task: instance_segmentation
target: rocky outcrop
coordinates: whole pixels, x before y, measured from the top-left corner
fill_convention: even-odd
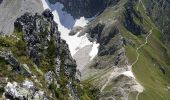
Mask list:
[[[36,99],[41,100],[48,100],[44,93],[44,91],[38,90],[37,90],[32,81],[25,80],[23,83],[19,83],[15,82],[11,83],[9,81],[7,85],[6,85],[4,94],[5,98],[3,99],[18,100],[28,100],[32,99],[36,100],[34,99],[38,100]]]
[[[14,57],[13,57],[12,53],[8,52],[0,52],[0,58],[1,56],[4,60],[5,58],[5,61],[11,65],[14,71],[18,72],[22,69],[20,69],[20,65],[16,58]]]
[[[5,51],[1,52],[0,53],[0,58],[4,59],[6,63],[10,65],[11,67],[12,65],[12,71],[13,71],[21,75],[29,77],[30,76],[32,75],[26,70],[22,68],[21,69],[21,65],[19,61],[15,58],[11,52],[3,50]]]
[[[78,96],[76,91],[77,91],[75,86],[73,86],[73,82],[77,81],[76,78],[76,66],[77,66],[75,61],[72,57],[69,50],[68,46],[65,40],[60,39],[60,34],[63,34],[58,31],[58,27],[56,22],[54,22],[53,17],[53,15],[51,11],[47,9],[41,14],[43,15],[36,13],[37,14],[26,13],[16,20],[14,24],[15,26],[16,31],[19,32],[24,33],[20,36],[22,37],[21,39],[25,42],[26,54],[36,65],[37,67],[36,69],[40,71],[43,76],[45,81],[46,81],[47,85],[51,90],[52,92],[57,90],[61,88],[61,92],[68,89],[67,94],[62,94],[65,95],[71,94],[71,96],[76,100],[78,100]],[[41,68],[46,69],[44,76],[42,71],[40,70]],[[55,97],[60,99],[60,95],[58,94],[59,97]],[[68,96],[64,97],[66,99],[67,97]]]
[[[96,61],[93,61],[96,63],[92,65],[96,67],[97,68],[104,68],[104,66],[108,66],[117,65],[122,62],[124,64],[126,64],[127,60],[125,54],[123,52],[126,52],[121,48],[125,45],[124,40],[124,39],[119,31],[118,27],[116,26],[116,22],[114,21],[107,23],[109,22],[99,21],[100,22],[93,20],[95,21],[91,23],[79,34],[88,33],[89,35],[89,40],[94,41],[98,41],[96,42],[100,44],[99,48],[98,57]],[[100,59],[103,57],[107,57],[108,56],[114,56],[116,57],[111,57],[112,59],[105,61],[104,59]],[[122,53],[118,54],[119,50],[122,51]]]
[[[78,26],[76,27],[75,27],[70,31],[69,35],[73,36],[74,35],[76,34],[84,28]]]
[[[142,0],[144,2],[142,2],[145,8],[145,12],[146,10],[148,17],[149,15],[152,20],[159,28],[162,32],[163,33],[162,36],[164,39],[163,39],[166,44],[169,44],[170,40],[170,34],[169,36],[170,29],[169,31],[170,27],[170,24],[169,26],[170,20],[170,1],[168,0],[161,0],[147,1],[145,2]]]
[[[27,13],[22,16],[16,20],[15,24],[15,28],[19,30],[23,31],[23,38],[26,43],[27,52],[30,57],[33,58],[34,64],[35,62],[38,66],[40,62],[40,57],[43,55],[47,55],[42,53],[44,52],[51,48],[50,46],[54,46],[53,49],[57,49],[53,51],[54,55],[54,56],[58,57],[60,56],[62,52],[64,52],[64,55],[66,55],[65,59],[66,61],[64,62],[68,65],[72,66],[76,66],[75,63],[75,62],[72,58],[69,51],[68,46],[65,41],[60,38],[60,32],[58,31],[57,22],[56,24],[53,20],[53,15],[49,10],[45,10],[42,14],[43,14],[43,16],[38,14],[32,15],[29,13]],[[50,42],[53,42],[53,44],[48,43]],[[74,63],[73,65],[71,64]],[[63,51],[61,50],[65,50]],[[57,61],[56,62],[57,64]]]

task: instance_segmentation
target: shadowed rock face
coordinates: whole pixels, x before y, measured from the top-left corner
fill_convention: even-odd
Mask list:
[[[0,4],[1,4],[3,0],[0,0]]]
[[[128,30],[134,34],[135,35],[141,35],[142,33],[146,33],[145,32],[142,26],[141,26],[134,22],[134,17],[136,17],[140,19],[140,22],[143,22],[143,18],[141,17],[140,13],[135,12],[134,8],[133,7],[135,3],[135,1],[131,1],[129,0],[129,1],[125,6],[125,10],[124,14],[125,18],[124,21],[124,25],[127,29]]]
[[[68,0],[70,1],[66,0],[49,0],[49,2],[53,4],[57,2],[59,2],[63,4],[65,8],[63,9],[65,10],[71,14],[74,18],[77,18],[82,16],[89,17],[93,17],[93,16],[98,14],[103,11],[106,7],[112,4],[114,4],[118,1],[120,0]]]
[[[54,56],[54,59],[61,58],[58,56],[63,55],[65,55],[65,62],[66,68],[65,68],[67,72],[64,72],[69,74],[69,77],[74,77],[74,76],[76,72],[76,63],[74,59],[71,56],[68,46],[65,41],[60,38],[60,33],[58,30],[58,25],[53,20],[53,15],[51,11],[47,9],[42,14],[42,15],[36,13],[35,15],[29,14],[31,13],[26,13],[16,20],[14,24],[16,29],[23,32],[23,38],[26,43],[26,49],[28,56],[32,58],[34,62],[37,66],[40,64],[40,60],[42,56],[46,56],[50,55],[50,56]],[[49,52],[53,54],[49,55],[51,54],[48,54]],[[64,53],[64,54],[61,53],[65,52]],[[56,62],[57,64],[57,61]]]
[[[168,45],[170,42],[170,23],[169,25],[170,21],[170,0],[148,0],[145,2],[143,2],[146,8],[146,10],[148,14],[156,25],[160,28],[163,33],[162,35],[164,38],[164,43],[165,41]]]

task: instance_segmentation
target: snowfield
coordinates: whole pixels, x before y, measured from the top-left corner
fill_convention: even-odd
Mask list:
[[[87,18],[89,19],[82,17],[79,18],[81,19],[74,19],[73,16],[65,11],[62,10],[64,6],[60,3],[57,2],[56,4],[51,4],[46,0],[42,0],[44,10],[45,9],[50,9],[54,15],[54,21],[58,24],[58,28],[61,33],[61,38],[65,40],[66,40],[66,41],[69,46],[70,51],[72,56],[73,56],[81,49],[86,46],[92,45],[92,49],[88,56],[92,57],[91,58],[91,60],[97,55],[98,51],[99,44],[98,44],[95,42],[90,42],[87,37],[86,34],[84,36],[78,37],[79,33],[79,32],[75,35],[74,36],[70,36],[69,33],[73,27],[79,26],[82,27],[86,26],[90,20],[94,19],[92,18]]]

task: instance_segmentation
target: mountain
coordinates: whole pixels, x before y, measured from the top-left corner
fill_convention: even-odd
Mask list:
[[[23,2],[33,2],[34,6],[28,7],[34,10],[27,10],[22,13],[18,12],[18,16],[15,18],[15,22],[9,21],[13,18],[5,17],[8,15],[0,15],[11,23],[4,20],[1,25],[5,25],[4,22],[11,26],[14,22],[14,32],[7,30],[11,30],[11,28],[4,30],[9,32],[10,35],[1,35],[1,67],[1,79],[2,87],[0,93],[6,98],[10,98],[17,97],[17,99],[21,99],[33,97],[42,100],[46,99],[63,100],[67,99],[72,100],[170,100],[170,77],[170,57],[169,36],[170,0],[68,0],[42,0],[30,1],[26,0]],[[5,9],[4,3],[7,7],[15,4],[6,3],[7,0],[2,0],[0,6],[5,13]],[[9,14],[13,15],[11,7],[8,10]],[[19,94],[22,90],[27,92],[21,95]],[[18,0],[14,0],[20,4],[22,2]],[[42,14],[38,14],[44,9],[45,10]],[[11,91],[17,91],[18,94],[15,94]],[[24,98],[25,94],[29,96],[25,97]],[[16,75],[16,77],[11,76]]]
[[[61,39],[57,24],[53,20],[53,14],[47,9],[41,15],[37,13],[35,14],[26,13],[17,19],[14,24],[14,33],[10,35],[4,35],[0,37],[1,45],[0,43],[1,49],[0,53],[1,75],[1,82],[5,84],[6,83],[8,84],[4,87],[1,87],[1,93],[3,93],[3,98],[13,100],[37,99],[41,100],[58,99],[64,99],[68,98],[76,100],[80,97],[89,98],[86,92],[88,90],[90,94],[90,90],[86,89],[86,91],[83,88],[80,83],[79,80],[80,75],[76,69],[76,62],[72,57],[69,50],[68,46],[65,41]]]

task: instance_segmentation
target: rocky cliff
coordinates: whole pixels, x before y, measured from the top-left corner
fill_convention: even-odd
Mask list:
[[[119,1],[117,0],[82,0],[84,1],[80,0],[69,0],[71,1],[63,0],[50,0],[48,1],[52,4],[56,4],[54,3],[59,2],[64,5],[64,9],[62,10],[64,10],[71,14],[74,18],[78,18],[82,16],[85,16],[86,18],[90,18],[96,15],[101,13],[106,7],[112,4],[116,5],[115,4]]]
[[[1,49],[0,59],[1,59],[1,79],[7,79],[4,84],[0,84],[2,89],[1,91],[3,94],[3,98],[14,100],[15,99],[21,100],[30,99],[49,100],[62,99],[60,100],[69,99],[78,100],[82,97],[87,98],[92,98],[85,93],[87,92],[83,90],[83,86],[81,86],[79,81],[80,73],[78,73],[76,68],[77,66],[75,61],[72,57],[69,50],[68,46],[65,41],[60,38],[60,33],[58,29],[57,23],[53,21],[53,15],[50,10],[46,9],[42,14],[35,13],[37,14],[26,13],[17,19],[14,24],[15,30],[13,34],[8,36],[6,35],[0,37],[1,43],[0,47]],[[13,77],[14,74],[17,77]],[[3,85],[8,84],[5,86]]]

